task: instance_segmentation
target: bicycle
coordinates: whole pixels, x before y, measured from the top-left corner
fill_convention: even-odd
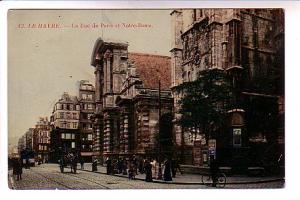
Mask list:
[[[217,173],[216,178],[216,187],[220,188],[224,188],[226,184],[226,175],[223,173]],[[211,174],[205,174],[207,175],[202,175],[201,180],[203,184],[209,186],[209,185],[213,185],[213,183],[212,179]]]

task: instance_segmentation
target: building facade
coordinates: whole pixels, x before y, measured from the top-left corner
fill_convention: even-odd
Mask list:
[[[91,120],[95,110],[95,89],[93,85],[87,81],[80,81],[79,90],[79,94],[78,98],[80,105],[80,121],[79,119],[80,125],[79,124],[80,132],[80,138],[81,146],[80,155],[84,162],[90,162],[92,161],[93,153],[93,144],[95,141],[95,145],[99,145],[96,142],[95,138],[93,138],[93,125],[92,120]]]
[[[174,122],[182,117],[177,113],[180,108],[178,101],[182,98],[182,94],[176,91],[176,87],[188,82],[196,80],[200,71],[214,69],[221,69],[232,78],[232,86],[235,92],[235,99],[232,110],[228,110],[228,125],[219,141],[206,141],[200,133],[193,135],[189,132],[184,132],[180,126],[174,123],[174,129],[176,144],[182,147],[182,156],[187,164],[202,165],[208,163],[209,151],[210,146],[216,145],[216,154],[224,165],[240,164],[244,158],[251,154],[251,141],[257,141],[264,142],[264,138],[268,137],[268,142],[273,143],[271,137],[281,138],[284,136],[283,125],[284,79],[284,14],[282,9],[181,9],[171,12],[172,27],[171,74],[172,89],[174,100]],[[270,124],[271,121],[281,125],[275,126],[263,126],[259,128],[254,124]],[[263,121],[253,120],[259,115],[265,117]],[[266,105],[273,105],[268,109],[259,110]],[[282,107],[279,113],[277,108]]]
[[[50,137],[50,122],[47,117],[43,118],[44,117],[40,117],[38,122],[37,122],[35,126],[34,133],[36,136],[36,144],[34,149],[35,151],[37,160],[41,161],[43,163],[48,162],[49,158]]]
[[[34,128],[29,128],[27,132],[25,134],[25,138],[26,142],[25,144],[25,148],[30,150],[34,150],[37,144],[36,135],[34,132]]]
[[[57,162],[57,161],[63,153],[71,152],[73,153],[80,154],[80,143],[81,145],[80,138],[79,124],[80,110],[80,104],[76,96],[72,96],[65,92],[59,100],[55,103],[51,117],[50,121],[51,125],[50,144],[51,148],[49,158],[53,162]]]
[[[110,42],[104,41],[99,38],[96,42],[93,50],[91,64],[95,69],[95,91],[96,109],[94,119],[94,132],[99,142],[100,146],[94,149],[99,155],[100,160],[107,157],[115,157],[122,156],[129,157],[133,155],[146,156],[152,156],[157,155],[157,137],[160,133],[159,128],[159,114],[164,115],[172,113],[173,100],[171,97],[171,93],[166,87],[169,78],[170,70],[169,57],[163,56],[152,56],[154,55],[128,53],[128,43]],[[162,92],[158,91],[160,79],[162,83]],[[151,69],[153,73],[148,75],[144,73],[151,73]],[[162,76],[167,74],[167,79]],[[169,135],[171,141],[172,136]]]
[[[21,155],[21,151],[25,149],[26,147],[26,137],[27,136],[23,135],[19,138],[18,143],[18,154]]]

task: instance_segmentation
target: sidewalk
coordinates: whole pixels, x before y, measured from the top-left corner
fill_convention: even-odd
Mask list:
[[[226,184],[248,184],[263,183],[277,181],[284,180],[284,178],[279,176],[265,177],[258,177],[238,176],[230,176],[226,178]],[[175,179],[174,177],[172,182],[168,182],[161,180],[153,179],[153,182],[158,183],[174,184],[197,185],[202,185],[201,179],[201,175],[197,174],[183,174],[177,173]],[[98,164],[97,169],[99,169],[95,172],[92,173],[95,173],[106,174],[106,167],[99,165]],[[83,172],[84,171],[92,172],[92,163],[85,163]],[[136,176],[136,180],[140,180],[144,181],[145,179],[145,174],[139,174],[137,175]],[[114,176],[128,178],[128,175],[118,174],[114,174],[109,176]],[[80,165],[78,165],[78,170],[80,170]]]

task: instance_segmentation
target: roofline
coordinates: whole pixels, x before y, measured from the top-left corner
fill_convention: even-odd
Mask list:
[[[171,59],[171,56],[163,55],[155,54],[147,53],[133,52],[128,52],[128,54],[140,56],[146,56],[151,57],[149,56],[159,57]]]
[[[110,46],[119,46],[119,48],[126,48],[128,47],[128,43],[118,42],[112,42],[106,41],[108,42],[103,41],[101,37],[99,37],[96,41],[94,45],[91,57],[91,65],[94,66],[96,65],[96,62],[95,62],[97,54],[100,50],[103,51],[104,51]]]

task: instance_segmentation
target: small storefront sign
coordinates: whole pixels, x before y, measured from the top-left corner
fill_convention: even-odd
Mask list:
[[[202,155],[201,144],[201,140],[197,141],[199,140],[195,141],[194,142],[194,146],[193,150],[194,158],[194,165],[200,166],[201,164],[202,166]]]

